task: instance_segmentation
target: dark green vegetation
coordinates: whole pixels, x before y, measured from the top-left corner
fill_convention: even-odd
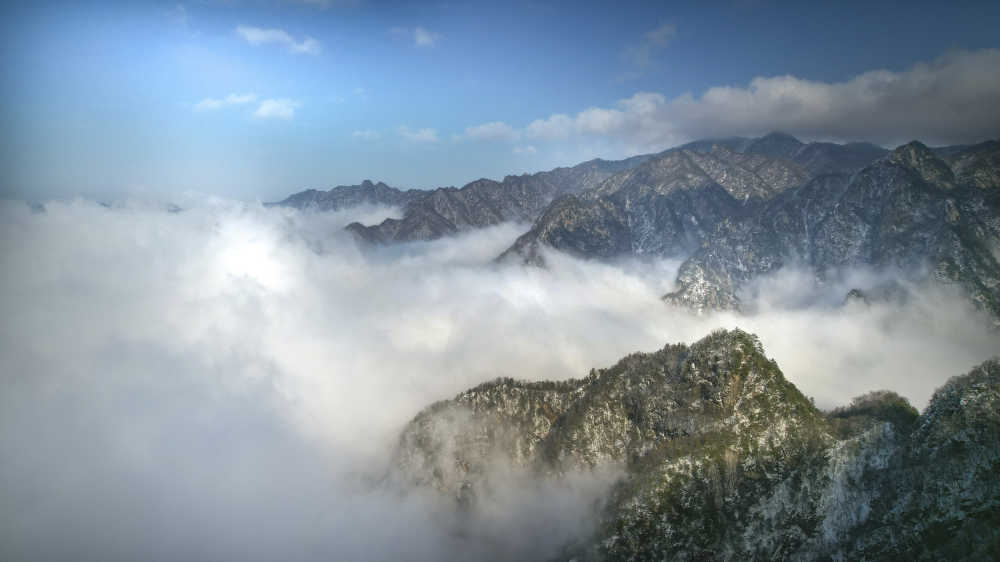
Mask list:
[[[861,560],[995,559],[1000,552],[1000,364],[991,360],[940,388],[920,415],[901,396],[885,391],[863,395],[845,407],[823,414],[788,381],[753,336],[739,330],[716,332],[691,346],[670,345],[654,353],[636,353],[578,380],[532,383],[499,378],[426,409],[403,430],[394,461],[393,480],[407,486],[430,486],[452,496],[467,510],[488,499],[507,470],[526,470],[541,478],[560,478],[572,472],[619,466],[625,471],[598,514],[600,522],[589,542],[565,546],[563,558],[582,560]]]

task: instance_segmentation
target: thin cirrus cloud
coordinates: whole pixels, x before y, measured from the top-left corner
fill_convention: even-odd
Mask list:
[[[284,46],[288,51],[297,54],[303,54],[318,55],[321,51],[321,45],[318,40],[308,36],[304,37],[301,41],[297,40],[285,30],[277,28],[271,28],[267,29],[243,25],[236,27],[237,34],[252,45],[276,44]]]
[[[405,125],[400,127],[396,130],[400,136],[409,141],[421,143],[436,143],[439,139],[436,130],[431,128],[412,129]]]
[[[277,118],[288,119],[294,116],[295,110],[302,105],[296,100],[284,98],[261,99],[252,115],[258,118]],[[258,101],[258,96],[253,93],[237,94],[233,93],[223,98],[205,98],[194,104],[194,110],[200,112],[213,111],[232,106],[244,106]]]
[[[237,94],[233,93],[224,98],[205,98],[196,103],[194,107],[195,111],[210,111],[220,109],[226,106],[238,105],[242,105],[254,102],[257,98],[255,93]]]
[[[372,130],[357,130],[352,133],[353,138],[365,141],[373,141],[381,139],[381,134],[379,132]]]
[[[511,126],[503,122],[497,121],[474,126],[466,127],[464,135],[460,138],[466,138],[478,140],[516,140],[520,137],[520,133]]]
[[[629,66],[628,70],[620,76],[620,81],[639,77],[647,72],[653,64],[658,54],[667,48],[678,32],[675,25],[664,23],[658,27],[643,34],[640,40],[637,44],[629,46],[623,53],[623,58]]]
[[[395,36],[413,41],[413,44],[418,47],[433,47],[437,42],[443,38],[443,35],[420,26],[411,28],[403,27],[394,27],[390,29],[390,33]]]
[[[1000,48],[975,51],[955,51],[901,71],[871,70],[841,82],[820,82],[789,75],[753,78],[747,86],[715,86],[698,96],[688,93],[670,99],[658,92],[639,92],[608,107],[592,107],[575,114],[556,114],[532,121],[520,130],[498,121],[466,128],[467,138],[518,138],[553,141],[596,138],[617,143],[633,151],[653,151],[694,139],[739,135],[754,136],[777,129],[806,138],[845,141],[863,140],[890,145],[917,139],[934,144],[961,144],[996,138],[1000,124]]]

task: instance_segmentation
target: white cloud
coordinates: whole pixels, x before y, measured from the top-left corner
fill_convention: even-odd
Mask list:
[[[431,46],[441,39],[441,34],[433,32],[422,27],[416,27],[413,32],[415,44],[418,46]]]
[[[404,125],[399,127],[397,130],[399,135],[410,141],[425,143],[434,143],[438,141],[437,130],[430,128],[423,128],[415,130]]]
[[[517,140],[521,134],[508,124],[497,121],[469,127],[465,128],[464,137],[479,140]]]
[[[352,132],[352,135],[354,138],[366,141],[372,141],[377,140],[381,138],[381,134],[379,132],[372,130],[360,130]]]
[[[655,151],[694,139],[738,135],[760,135],[777,129],[809,139],[850,141],[865,140],[890,145],[917,139],[933,144],[958,144],[996,138],[1000,130],[1000,49],[956,51],[928,62],[919,63],[903,71],[872,70],[843,82],[826,83],[789,76],[756,77],[746,87],[728,86],[712,87],[699,96],[688,93],[670,99],[657,92],[639,92],[609,108],[592,107],[573,115],[557,114],[531,122],[519,132],[526,138],[553,140],[588,138],[603,139],[627,148],[627,152]]]
[[[521,145],[513,147],[513,154],[536,154],[537,150],[535,146],[531,145],[524,145],[522,146]]]
[[[292,53],[310,54],[315,55],[321,53],[321,45],[316,39],[307,36],[300,41],[297,40],[285,30],[276,28],[267,29],[249,26],[241,25],[236,28],[236,33],[252,45],[273,44],[283,45]]]
[[[965,300],[947,293],[919,292],[909,305],[883,304],[854,308],[760,306],[761,314],[694,316],[661,303],[679,264],[656,260],[612,265],[547,255],[547,270],[492,262],[525,227],[507,224],[432,242],[361,251],[342,227],[360,217],[354,213],[302,213],[214,199],[193,199],[178,214],[140,204],[106,207],[84,201],[48,203],[43,213],[12,202],[0,202],[0,307],[6,317],[0,335],[0,458],[4,459],[0,495],[0,543],[14,559],[177,560],[448,560],[552,558],[591,507],[590,497],[544,487],[502,488],[456,516],[453,498],[388,493],[370,484],[384,474],[400,430],[421,408],[499,375],[534,380],[584,377],[591,368],[609,366],[628,353],[699,339],[718,327],[738,326],[756,333],[788,379],[826,408],[874,388],[893,388],[922,406],[936,386],[1000,351],[996,333],[973,314]],[[772,293],[795,293],[812,275],[774,280]],[[845,285],[826,286],[841,299]]]
[[[219,109],[225,106],[234,105],[241,105],[253,102],[257,99],[257,95],[253,93],[237,94],[230,94],[226,97],[221,99],[215,98],[205,98],[195,104],[194,109],[198,111],[207,111]]]
[[[390,33],[399,37],[405,38],[413,41],[414,45],[421,47],[430,47],[436,44],[443,37],[440,33],[434,32],[423,27],[418,26],[413,28],[399,27],[394,27],[390,29]]]
[[[646,72],[654,61],[658,53],[666,48],[676,36],[677,32],[675,25],[665,23],[643,35],[638,44],[629,47],[623,52],[623,57],[630,66],[630,70],[623,74],[622,79],[635,78]]]
[[[284,98],[279,99],[268,99],[262,100],[253,115],[259,118],[275,118],[288,119],[294,116],[295,110],[302,105],[295,100]]]
[[[539,119],[532,122],[527,126],[524,132],[527,137],[551,140],[568,138],[573,132],[573,119],[564,114],[556,114],[544,119]]]

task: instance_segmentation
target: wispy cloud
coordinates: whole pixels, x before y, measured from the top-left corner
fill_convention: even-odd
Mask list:
[[[237,94],[233,93],[224,98],[205,98],[196,103],[193,108],[197,111],[210,111],[219,109],[225,106],[236,105],[241,105],[253,102],[258,98],[254,93]]]
[[[636,78],[646,73],[654,62],[657,55],[666,48],[676,36],[677,32],[676,28],[673,24],[664,23],[658,27],[643,34],[639,42],[627,48],[623,53],[623,57],[630,68],[618,78],[622,80]]]
[[[413,28],[399,27],[394,27],[390,29],[390,33],[398,37],[405,38],[413,41],[414,45],[421,47],[430,47],[435,45],[439,40],[443,38],[442,34],[429,30],[423,27],[418,26]]]
[[[381,138],[381,134],[379,132],[372,130],[357,130],[352,133],[352,137],[359,140],[368,141],[373,141],[377,140]]]
[[[479,140],[516,140],[520,137],[520,133],[511,126],[503,122],[497,121],[469,127],[465,128],[464,138]]]
[[[187,27],[189,22],[188,13],[184,4],[178,3],[167,10],[167,14],[170,20],[176,25],[183,27]]]
[[[285,30],[276,28],[268,29],[242,25],[236,27],[237,34],[252,45],[275,44],[282,45],[292,53],[318,55],[321,51],[321,44],[315,39],[306,35],[301,41],[297,40]]]
[[[521,145],[513,147],[513,153],[516,154],[528,155],[532,155],[537,153],[536,147],[532,145],[526,145],[520,146]]]
[[[253,115],[258,118],[272,118],[289,119],[293,117],[297,108],[301,106],[300,102],[290,99],[283,98],[279,99],[268,99],[262,100]]]
[[[407,126],[399,126],[397,130],[398,134],[405,139],[410,141],[424,143],[434,143],[439,141],[437,131],[431,128],[411,129]]]

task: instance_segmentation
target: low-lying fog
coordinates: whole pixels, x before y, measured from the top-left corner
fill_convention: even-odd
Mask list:
[[[499,375],[536,380],[578,377],[636,350],[651,351],[673,342],[693,342],[715,328],[737,326],[757,334],[789,379],[822,407],[832,407],[870,389],[898,390],[921,409],[937,385],[1000,352],[1000,339],[960,296],[944,289],[919,288],[908,302],[839,307],[848,288],[874,280],[866,272],[847,272],[820,288],[804,273],[788,272],[760,283],[754,315],[719,314],[698,317],[662,304],[659,297],[671,289],[678,262],[599,264],[550,255],[548,270],[491,263],[525,227],[505,225],[434,242],[364,250],[341,230],[350,221],[374,222],[392,211],[372,208],[319,215],[211,199],[190,200],[182,213],[142,202],[108,207],[85,201],[48,203],[43,213],[17,202],[0,203],[0,560],[365,560],[543,556],[587,527],[589,507],[608,482],[604,476],[533,487],[522,483],[475,519],[459,524],[446,501],[422,493],[402,497],[371,485],[384,471],[399,429],[424,406]]]

